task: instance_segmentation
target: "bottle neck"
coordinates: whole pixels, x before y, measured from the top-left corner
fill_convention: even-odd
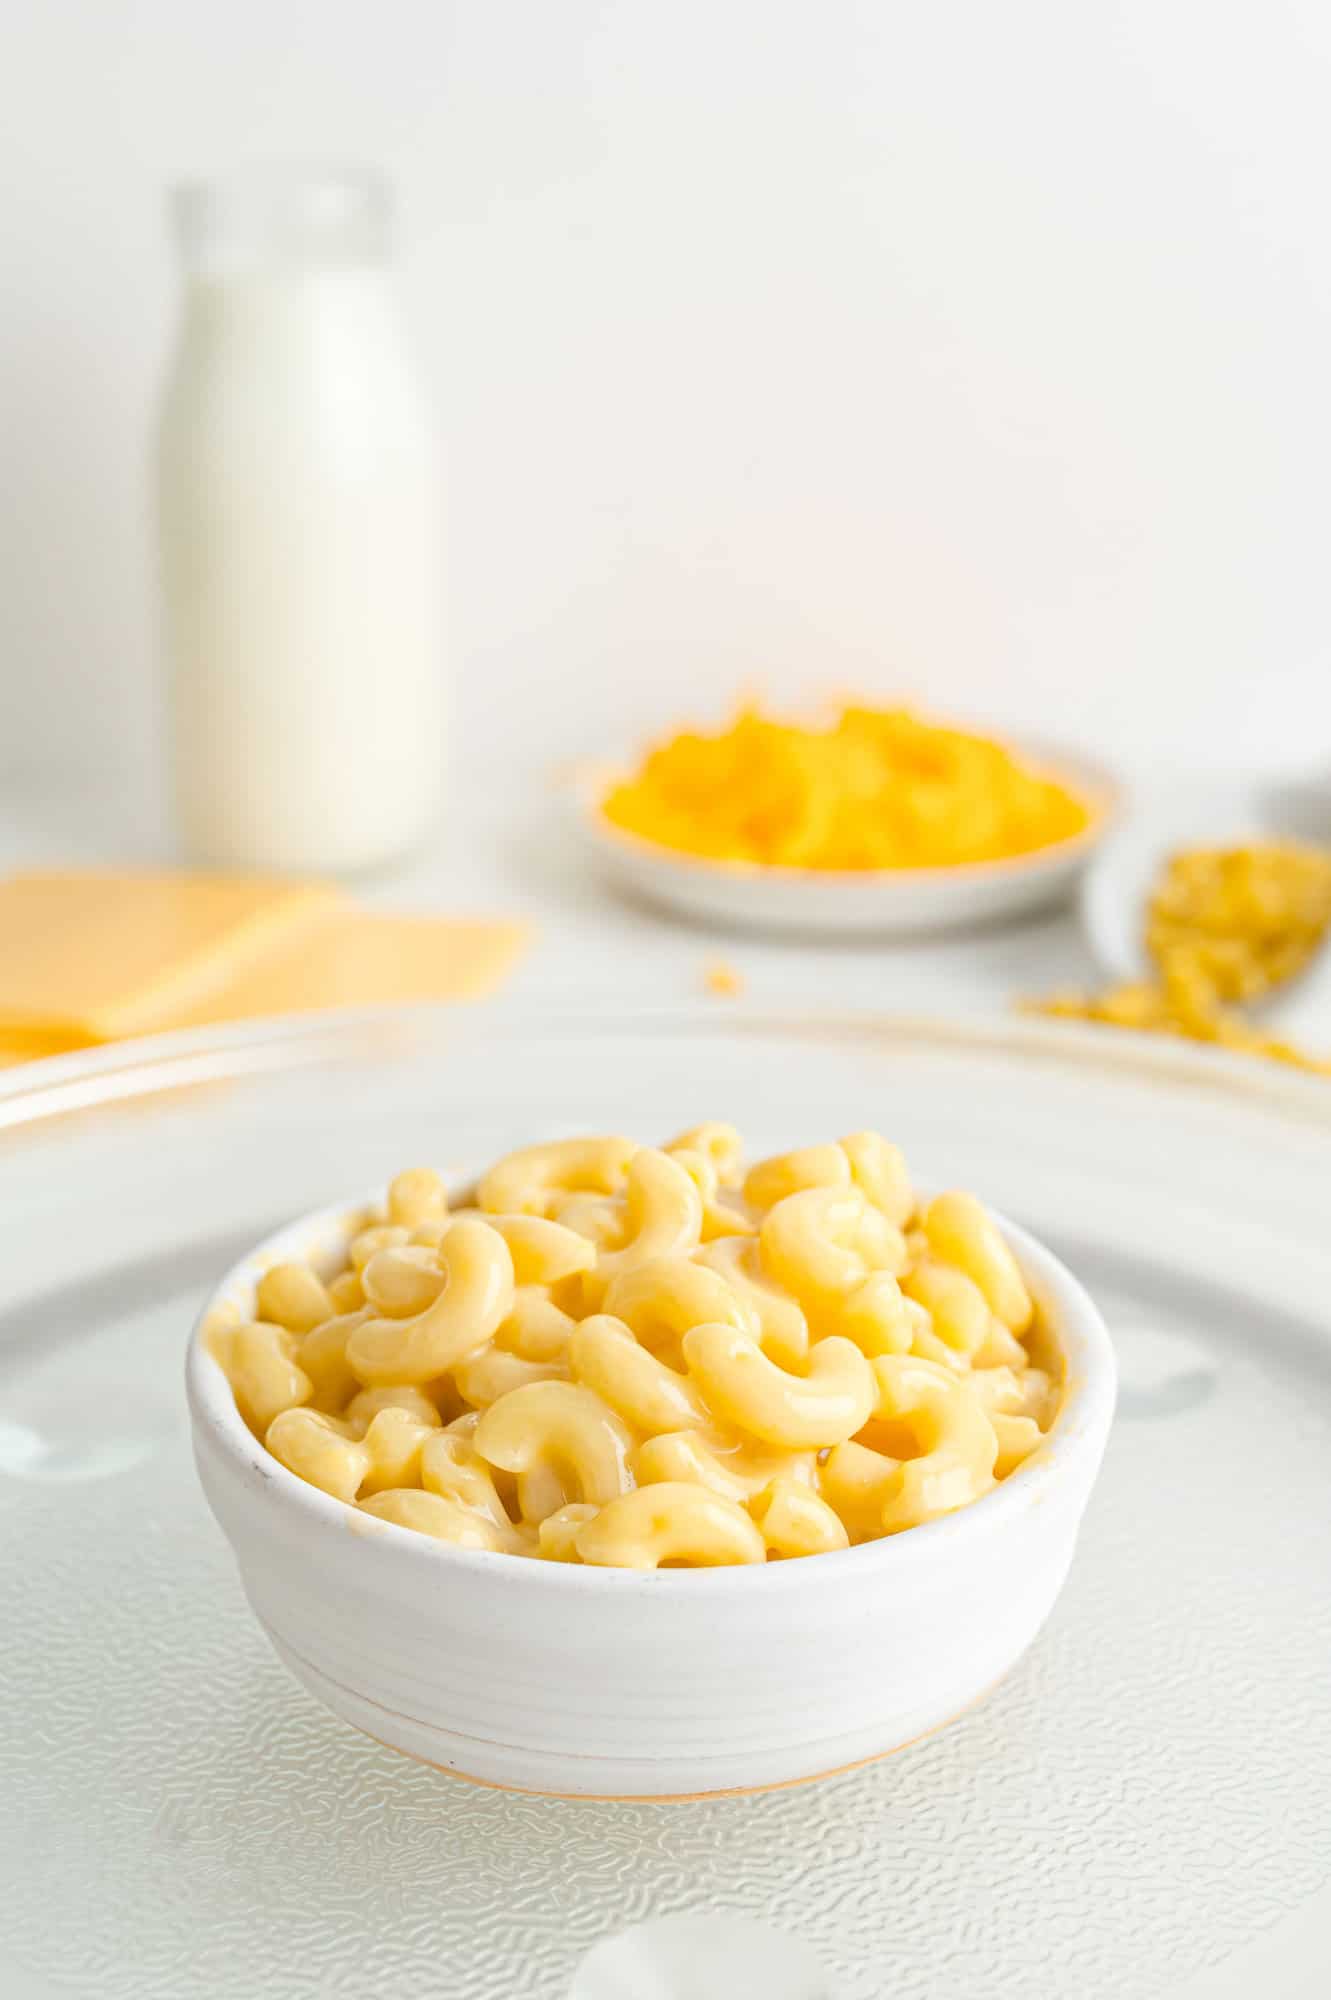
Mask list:
[[[376,176],[357,172],[290,170],[254,170],[228,180],[187,184],[175,190],[170,202],[175,234],[186,273],[196,284],[251,279],[314,278],[332,274],[382,272],[388,260],[390,203],[386,188]]]

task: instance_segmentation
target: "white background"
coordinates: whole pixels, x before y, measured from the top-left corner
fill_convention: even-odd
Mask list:
[[[466,764],[590,748],[691,707],[716,709],[741,680],[788,692],[847,682],[1083,736],[1122,761],[1308,767],[1331,757],[1327,512],[1331,338],[1331,13],[1322,0],[332,0],[26,0],[7,9],[0,123],[0,267],[3,271],[0,766],[152,783],[159,725],[147,442],[176,297],[161,200],[170,177],[273,154],[337,155],[383,163],[402,194],[405,299],[434,399],[451,492],[452,667]]]

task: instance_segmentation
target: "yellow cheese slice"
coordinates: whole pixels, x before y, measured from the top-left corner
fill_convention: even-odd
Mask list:
[[[337,892],[321,885],[233,876],[179,873],[48,870],[17,874],[0,883],[0,1042],[21,1046],[35,1036],[68,1044],[107,1040],[164,1028],[202,1006],[208,993],[239,977],[269,949],[339,903]]]
[[[493,990],[508,973],[527,941],[527,928],[513,923],[475,919],[444,919],[362,911],[350,906],[327,911],[297,934],[281,939],[227,983],[175,1017],[172,1026],[195,1026],[250,1017],[343,1008],[475,999]]]
[[[213,875],[48,871],[18,875],[0,884],[0,1067],[126,1036],[285,1013],[476,998],[492,990],[508,972],[526,941],[526,929],[508,922],[367,913],[321,885]]]

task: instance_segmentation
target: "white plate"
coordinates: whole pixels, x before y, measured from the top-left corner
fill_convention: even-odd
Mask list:
[[[1176,1047],[1035,1022],[913,1027],[845,1018],[775,1019],[703,1010],[671,1019],[470,1017],[363,1029],[331,1067],[271,1067],[338,1047],[336,1035],[254,1030],[37,1067],[0,1084],[0,1214],[6,1218],[0,1332],[0,1900],[0,1990],[7,2000],[313,2000],[367,1990],[490,2000],[562,2000],[594,1946],[641,1923],[642,1938],[589,1968],[579,1993],[621,2000],[613,1969],[683,1955],[696,1972],[712,1931],[659,1922],[688,1915],[794,1933],[836,2000],[1204,2000],[1323,1997],[1331,1946],[1331,1331],[1331,1245],[1325,1225],[1331,1094],[1317,1082]],[[904,1142],[922,1178],[968,1180],[1044,1237],[1096,1291],[1120,1350],[1122,1405],[1069,1585],[1043,1637],[994,1698],[937,1740],[813,1787],[696,1805],[573,1805],[495,1793],[439,1778],[336,1724],[268,1655],[193,1479],[179,1373],[190,1315],[218,1272],[274,1223],[415,1158],[465,1161],[542,1130],[610,1124],[662,1135],[708,1114],[735,1117],[759,1144],[878,1123]]]
[[[1172,853],[1189,846],[1228,846],[1280,836],[1331,839],[1331,828],[1317,823],[1289,797],[1266,795],[1247,787],[1231,786],[1223,788],[1198,787],[1176,797],[1138,801],[1105,841],[1084,876],[1080,899],[1083,929],[1093,955],[1109,981],[1131,981],[1147,977],[1150,970],[1144,946],[1145,911],[1153,883]],[[1297,982],[1263,1002],[1258,1010],[1264,1024],[1295,1033],[1323,1034],[1331,1043],[1331,950],[1324,949]]]
[[[1029,742],[1014,747],[1032,762],[1048,768],[1093,804],[1093,819],[1081,834],[1016,859],[928,869],[817,870],[708,859],[676,852],[612,824],[599,809],[607,791],[629,766],[602,764],[581,770],[575,786],[576,824],[587,850],[618,888],[712,925],[807,935],[923,935],[996,922],[1044,908],[1069,895],[1111,824],[1119,794],[1106,769],[1080,755]]]

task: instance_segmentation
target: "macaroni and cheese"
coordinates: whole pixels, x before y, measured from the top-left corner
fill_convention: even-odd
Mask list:
[[[1041,1445],[1059,1403],[1059,1352],[1000,1230],[972,1194],[917,1198],[900,1151],[872,1132],[788,1152],[747,1168],[734,1129],[709,1123],[657,1149],[616,1136],[555,1141],[512,1154],[483,1174],[458,1208],[429,1169],[399,1174],[382,1209],[356,1219],[340,1269],[279,1262],[260,1276],[253,1320],[215,1325],[209,1338],[246,1423],[288,1470],[349,1506],[456,1546],[555,1561],[640,1569],[759,1562],[825,1553],[910,1529],[979,1499]]]

